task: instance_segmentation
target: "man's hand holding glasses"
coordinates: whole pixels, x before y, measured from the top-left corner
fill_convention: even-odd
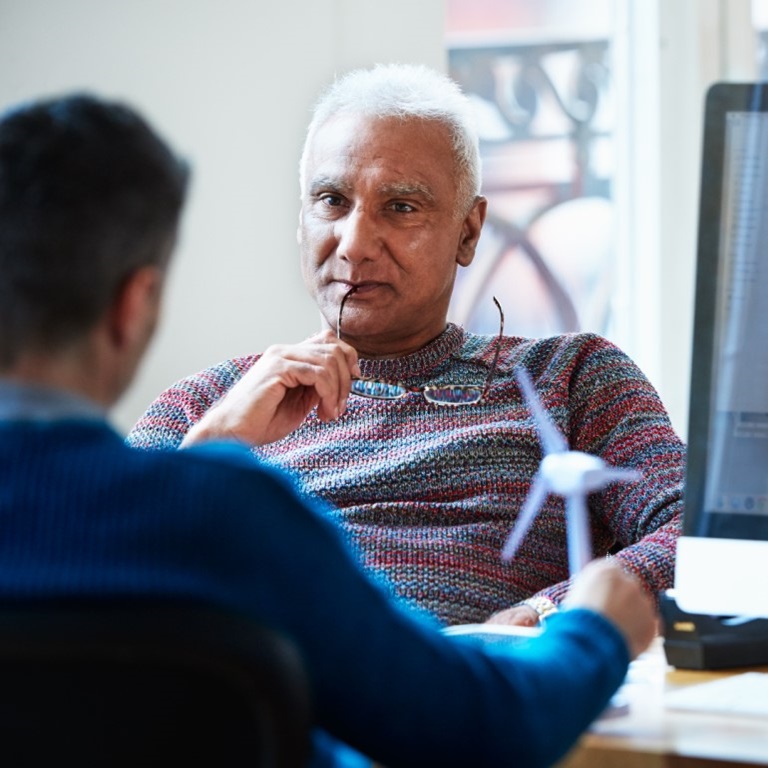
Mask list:
[[[342,339],[342,316],[345,303],[355,289],[351,288],[340,303],[336,333],[324,331],[299,344],[270,346],[220,401],[207,411],[201,420],[190,429],[182,443],[183,447],[210,440],[234,440],[251,445],[263,445],[283,438],[298,428],[312,409],[317,407],[317,416],[322,421],[330,421],[339,417],[346,408],[349,395],[380,400],[394,400],[418,392],[429,402],[439,406],[461,406],[480,402],[486,395],[494,377],[500,346],[498,342],[484,383],[449,382],[419,387],[397,382],[378,381],[361,377],[356,350]],[[493,297],[500,314],[499,341],[503,333],[504,318],[499,302]]]
[[[320,421],[333,421],[344,412],[354,376],[360,375],[356,352],[352,346],[338,339],[333,332],[325,330],[298,344],[270,346],[223,397],[188,432],[181,447],[212,440],[234,440],[250,445],[265,445],[287,436],[300,426],[310,411],[316,407]]]

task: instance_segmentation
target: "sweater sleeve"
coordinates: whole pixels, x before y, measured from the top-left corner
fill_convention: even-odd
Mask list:
[[[145,449],[177,449],[187,432],[244,374],[259,359],[257,354],[226,361],[180,380],[164,391],[153,401],[128,434],[125,442],[131,447]]]
[[[236,607],[289,633],[296,641],[307,662],[313,686],[318,726],[375,760],[387,766],[546,766],[561,757],[605,706],[625,675],[628,661],[625,643],[615,628],[598,614],[582,610],[567,611],[554,619],[541,637],[506,652],[482,648],[466,639],[444,637],[431,620],[390,601],[378,585],[365,576],[320,507],[306,506],[287,479],[264,468],[254,473],[246,471],[212,481],[201,469],[194,470],[200,493],[195,496],[205,509],[215,503],[215,535],[202,536],[209,569],[215,564],[219,581]],[[243,510],[238,498],[260,499],[258,509]],[[191,527],[196,517],[188,512],[186,519]]]
[[[658,393],[637,366],[616,346],[599,336],[586,334],[573,357],[564,364],[570,374],[555,386],[545,380],[542,386],[550,400],[549,407],[562,410],[571,448],[600,456],[608,465],[637,469],[643,478],[637,483],[614,483],[588,498],[592,537],[603,537],[601,543],[610,547],[625,568],[636,575],[652,595],[656,596],[673,583],[676,542],[681,530],[685,460],[685,447],[673,428]],[[539,593],[557,602],[563,598],[570,584],[566,580]],[[605,542],[606,533],[612,540]]]

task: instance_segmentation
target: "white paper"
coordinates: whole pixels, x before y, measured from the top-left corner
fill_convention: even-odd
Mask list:
[[[669,692],[665,695],[665,707],[711,713],[768,717],[768,673],[754,672],[747,672],[709,682],[693,685],[677,690]]]

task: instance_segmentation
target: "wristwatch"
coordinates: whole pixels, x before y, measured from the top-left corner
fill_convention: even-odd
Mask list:
[[[543,596],[535,596],[521,602],[520,605],[525,605],[534,609],[538,615],[539,623],[542,623],[549,616],[558,611],[558,608],[556,604],[548,598]]]

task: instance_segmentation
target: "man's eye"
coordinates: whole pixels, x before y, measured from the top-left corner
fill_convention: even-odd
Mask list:
[[[402,202],[394,202],[391,206],[393,210],[399,213],[409,213],[415,210],[414,206],[408,203]]]
[[[324,204],[330,207],[334,207],[339,206],[343,203],[343,199],[340,195],[332,194],[325,194],[320,196],[320,201]]]

